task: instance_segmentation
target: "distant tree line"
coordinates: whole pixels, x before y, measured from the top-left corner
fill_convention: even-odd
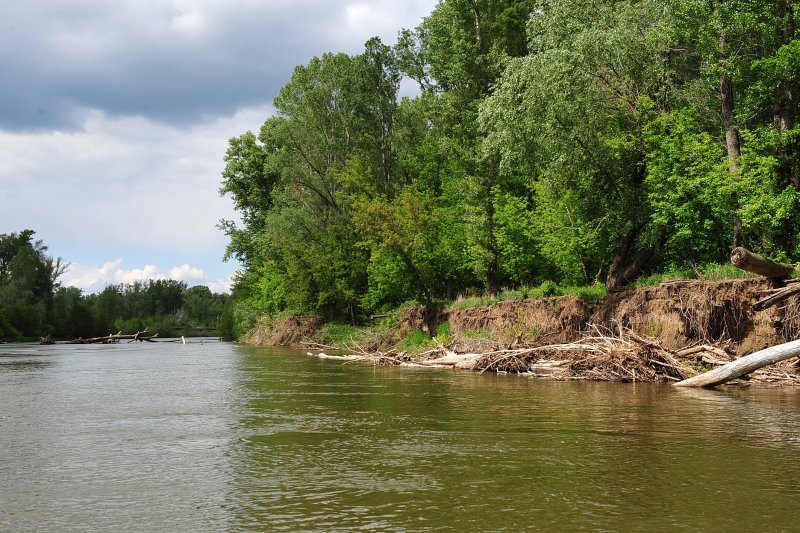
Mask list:
[[[417,28],[400,31],[398,44],[390,48],[373,37],[358,56],[329,52],[297,68],[273,102],[278,114],[266,120],[258,133],[248,132],[229,141],[221,192],[232,197],[244,223],[222,222],[231,240],[227,252],[246,267],[233,290],[237,329],[244,330],[263,313],[312,312],[349,322],[409,300],[429,303],[465,292],[496,293],[499,288],[554,282],[561,284],[603,283],[614,290],[643,274],[725,261],[733,245],[744,245],[787,262],[800,259],[800,126],[798,120],[800,85],[800,42],[794,1],[708,0],[442,0]],[[397,97],[403,77],[419,86],[418,96]]]
[[[208,287],[199,285],[188,288],[185,282],[173,280],[155,280],[108,286],[99,293],[84,295],[80,288],[60,286],[58,279],[68,266],[61,259],[48,256],[46,247],[41,240],[33,241],[34,231],[24,230],[18,233],[0,234],[0,340],[8,341],[38,338],[47,335],[60,339],[99,336],[120,331],[133,332],[149,329],[163,337],[176,336],[220,335],[225,338],[232,338],[232,313],[229,295],[212,293]]]

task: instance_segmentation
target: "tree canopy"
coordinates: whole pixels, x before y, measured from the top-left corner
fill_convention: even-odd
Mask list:
[[[244,224],[221,223],[231,239],[227,255],[239,258],[245,267],[234,288],[237,325],[243,330],[262,313],[313,312],[350,322],[413,299],[428,304],[466,292],[495,292],[500,288],[555,282],[569,284],[602,282],[610,289],[621,288],[641,274],[725,261],[733,245],[742,243],[786,261],[800,257],[800,127],[797,123],[800,62],[797,16],[794,1],[706,0],[532,0],[528,1],[442,0],[417,28],[400,30],[396,46],[389,47],[373,37],[359,55],[327,53],[297,68],[274,102],[278,115],[268,118],[257,135],[249,131],[229,142],[221,192],[232,196]],[[419,88],[414,97],[397,98],[404,77]]]

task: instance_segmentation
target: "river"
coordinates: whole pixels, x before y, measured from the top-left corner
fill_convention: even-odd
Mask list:
[[[377,368],[309,357],[301,353],[209,342],[72,346],[0,345],[0,531],[385,530],[389,531],[480,530],[796,530],[800,498],[800,391],[792,389],[730,388],[719,391],[679,390],[668,385],[541,381],[519,376],[422,369]]]

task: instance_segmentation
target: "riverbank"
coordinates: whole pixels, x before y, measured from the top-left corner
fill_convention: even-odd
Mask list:
[[[483,371],[509,371],[559,378],[577,378],[628,381],[671,381],[688,377],[738,357],[800,337],[800,306],[796,297],[770,309],[755,311],[752,306],[763,292],[771,288],[770,280],[754,279],[715,281],[680,280],[614,293],[592,302],[573,296],[505,301],[490,306],[461,309],[454,307],[430,309],[412,306],[390,316],[378,325],[355,331],[349,341],[332,347],[325,343],[325,324],[316,316],[286,317],[261,323],[242,341],[249,344],[317,348],[311,353],[339,348],[358,358],[383,364],[444,365]],[[795,358],[754,373],[750,378],[771,383],[800,384],[800,369]]]

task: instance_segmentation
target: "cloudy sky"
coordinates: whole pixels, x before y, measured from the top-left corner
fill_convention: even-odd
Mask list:
[[[330,50],[358,54],[368,38],[376,34],[391,45],[401,27],[414,27],[434,6],[437,0],[293,0],[28,0],[0,2],[0,234],[31,228],[49,247],[50,253],[72,263],[61,282],[93,293],[106,285],[165,276],[222,291],[239,265],[221,262],[227,238],[215,227],[219,220],[235,218],[230,200],[218,194],[227,139],[258,128],[272,111],[271,102],[296,65]]]

